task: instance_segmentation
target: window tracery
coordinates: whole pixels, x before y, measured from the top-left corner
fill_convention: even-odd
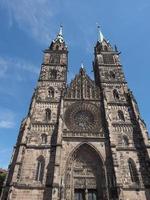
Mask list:
[[[100,114],[96,106],[95,106],[91,104],[83,103],[74,103],[66,110],[65,115],[65,122],[68,128],[72,130],[72,131],[76,131],[76,130],[84,132],[84,131],[95,130],[99,130],[100,126],[99,120],[100,118]]]
[[[109,72],[110,78],[115,79],[116,77],[115,73],[112,71]]]
[[[51,111],[48,107],[45,111],[45,115],[46,121],[50,121],[51,119]]]
[[[37,162],[36,177],[36,181],[38,181],[42,182],[43,181],[44,171],[45,164],[45,160],[43,156],[39,156],[41,157],[38,157]]]
[[[117,90],[115,89],[114,88],[113,93],[114,99],[119,100],[119,94]]]
[[[75,125],[81,128],[81,129],[85,129],[90,126],[90,125],[94,123],[94,117],[91,112],[90,112],[86,110],[82,110],[78,111],[76,114],[75,112],[74,119]]]
[[[129,146],[129,141],[127,136],[125,134],[122,138],[122,145],[125,147]]]
[[[41,136],[42,144],[46,144],[47,142],[47,135],[46,134],[42,134]]]
[[[54,88],[50,87],[48,90],[48,97],[53,98],[54,98]]]
[[[131,158],[129,158],[128,163],[129,169],[131,180],[133,183],[139,183],[139,180],[137,171],[135,163]]]
[[[51,69],[49,75],[50,79],[57,79],[57,70],[55,69]]]
[[[118,111],[118,116],[120,120],[125,121],[125,117],[124,116],[123,111],[119,110]]]

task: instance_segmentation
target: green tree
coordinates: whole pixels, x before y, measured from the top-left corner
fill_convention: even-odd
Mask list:
[[[6,175],[6,173],[4,172],[2,173],[0,173],[0,193],[1,195],[3,185]]]

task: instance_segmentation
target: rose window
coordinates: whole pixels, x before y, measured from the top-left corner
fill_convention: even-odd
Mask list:
[[[99,123],[100,117],[99,111],[96,106],[92,104],[82,103],[74,103],[66,110],[65,115],[65,122],[68,128],[72,131],[87,131],[98,130],[98,129],[100,126],[100,121]]]
[[[79,112],[75,113],[74,117],[74,121],[75,125],[81,128],[81,129],[85,129],[90,126],[90,125],[94,123],[94,118],[91,112],[84,110],[80,111],[77,111]]]

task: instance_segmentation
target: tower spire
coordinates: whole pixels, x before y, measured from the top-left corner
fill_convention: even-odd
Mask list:
[[[98,32],[98,40],[99,42],[103,42],[104,38],[104,36],[101,30],[99,25],[97,26]]]
[[[63,27],[64,26],[60,25],[59,35],[63,36]]]
[[[61,43],[65,42],[64,41],[63,32],[63,26],[61,24],[60,27],[59,31],[55,40],[55,42],[58,41]]]

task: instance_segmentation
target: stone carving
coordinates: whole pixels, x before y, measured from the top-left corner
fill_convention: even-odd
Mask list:
[[[67,99],[90,99],[99,99],[100,95],[100,92],[98,87],[96,87],[95,83],[86,75],[84,69],[81,69],[80,72],[80,74],[76,76],[74,80],[71,82],[70,86],[67,87],[67,91],[65,97]]]
[[[66,199],[67,200],[73,199],[74,194],[74,190],[79,188],[85,190],[95,189],[98,197],[98,199],[104,197],[105,176],[103,168],[103,164],[102,161],[99,156],[94,149],[87,144],[82,144],[71,156],[70,154],[70,158],[67,163],[66,173],[65,180],[65,185],[66,191],[65,195]]]
[[[100,118],[100,114],[97,107],[96,106],[92,104],[82,103],[75,103],[70,106],[65,113],[65,121],[68,128],[75,131],[76,130],[80,131],[93,130],[100,129],[100,124],[99,122]]]

